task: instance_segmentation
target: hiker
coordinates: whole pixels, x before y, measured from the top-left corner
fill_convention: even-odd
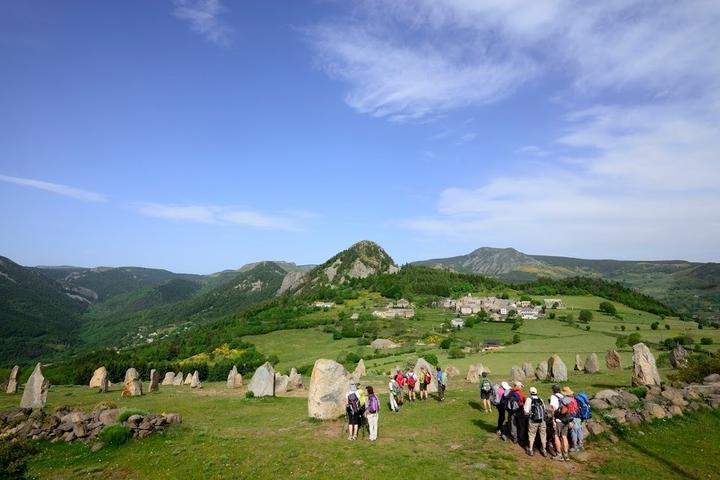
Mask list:
[[[522,443],[525,437],[525,418],[522,411],[526,398],[522,391],[523,384],[516,380],[509,394],[505,396],[505,407],[508,414],[508,429],[512,443]]]
[[[366,415],[369,431],[369,439],[372,443],[377,439],[378,427],[378,413],[380,409],[380,404],[379,400],[375,394],[372,386],[366,386],[367,396],[367,402]]]
[[[432,379],[430,374],[425,367],[421,367],[420,378],[420,400],[427,400],[427,394],[428,386],[431,382]]]
[[[395,380],[399,388],[397,396],[397,401],[400,406],[402,406],[404,402],[404,393],[405,377],[402,370],[398,369],[395,376]]]
[[[552,458],[555,460],[565,460],[563,453],[568,449],[567,438],[567,427],[563,429],[562,423],[560,419],[560,408],[563,397],[560,386],[557,384],[552,384],[552,394],[548,402],[548,414],[552,416],[553,430],[553,440],[555,453]],[[562,434],[563,430],[565,434],[563,438]]]
[[[346,411],[348,419],[348,440],[356,440],[359,427],[362,421],[362,417],[359,393],[357,389],[357,385],[353,382],[350,382],[349,390],[346,396]]]
[[[408,397],[409,401],[416,401],[415,393],[415,389],[417,381],[417,376],[414,372],[412,366],[406,374],[406,382],[408,390]]]
[[[483,409],[483,413],[490,413],[491,409],[491,401],[490,399],[493,393],[493,385],[488,376],[487,372],[483,370],[480,386],[480,397],[482,401]]]
[[[528,419],[528,444],[526,448],[528,456],[533,456],[533,453],[536,435],[540,436],[541,448],[540,453],[544,458],[546,455],[546,425],[545,421],[546,413],[545,405],[542,399],[538,395],[536,387],[531,387],[529,391],[530,395],[526,399],[524,405],[524,412]]]
[[[583,392],[580,392],[574,396],[577,406],[577,412],[571,428],[571,438],[573,442],[573,446],[570,450],[571,452],[575,452],[584,450],[584,444],[583,431],[584,423],[592,417],[591,408],[587,395]]]
[[[399,388],[394,376],[390,376],[390,381],[388,385],[389,394],[390,410],[394,412],[399,412],[399,406],[397,402],[397,392]]]
[[[500,437],[504,438],[503,428],[505,423],[506,417],[505,396],[509,394],[510,390],[510,386],[507,382],[503,381],[500,386],[498,386],[496,390],[496,394],[494,400],[495,405],[498,412],[497,429],[496,433]]]
[[[438,401],[444,401],[445,386],[445,380],[443,372],[440,366],[438,364],[436,374],[438,393]]]
[[[559,437],[560,442],[562,449],[561,458],[557,460],[569,461],[569,446],[568,437],[570,428],[577,411],[577,403],[573,397],[573,391],[566,386],[561,389],[562,398],[559,398],[559,407],[554,414],[557,420],[556,425],[556,438]]]

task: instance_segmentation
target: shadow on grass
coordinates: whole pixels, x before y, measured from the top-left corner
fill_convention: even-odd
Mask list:
[[[634,448],[639,452],[649,457],[662,464],[671,471],[677,474],[682,478],[693,480],[701,480],[698,476],[692,474],[684,469],[679,465],[670,461],[662,456],[648,449],[639,443],[623,437],[620,437],[620,441]]]
[[[490,433],[495,433],[496,429],[496,423],[495,425],[496,416],[490,414],[486,414],[486,417],[492,421],[488,424],[484,417],[479,419],[472,420],[472,423],[477,426]],[[479,412],[483,412],[483,408],[481,404],[475,401],[469,401],[468,405]]]

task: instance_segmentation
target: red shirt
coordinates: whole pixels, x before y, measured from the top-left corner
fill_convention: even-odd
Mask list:
[[[405,379],[402,373],[397,373],[395,379],[398,384],[402,387],[404,385],[405,381]]]
[[[519,398],[519,403],[520,405],[524,405],[526,398],[522,391],[518,388],[517,387],[513,387],[512,390]]]

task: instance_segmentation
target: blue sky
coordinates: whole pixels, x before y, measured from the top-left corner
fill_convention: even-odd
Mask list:
[[[600,258],[720,260],[720,56],[720,3],[709,1],[665,2],[616,1],[600,2],[467,0],[267,2],[172,0],[148,2],[0,2],[0,253],[23,264],[138,265],[207,273],[266,258],[318,264],[359,239],[375,239],[399,262],[466,253],[480,246],[512,246],[528,253]]]

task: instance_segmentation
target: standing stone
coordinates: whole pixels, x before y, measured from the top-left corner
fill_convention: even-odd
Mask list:
[[[28,409],[43,409],[46,403],[49,386],[49,382],[44,376],[42,372],[42,367],[40,363],[38,363],[32,373],[25,386],[20,405],[21,408]]]
[[[526,378],[524,371],[520,368],[514,365],[511,369],[510,375],[512,382],[524,382]]]
[[[276,375],[275,380],[275,394],[287,393],[289,384],[289,375]]]
[[[90,388],[102,388],[103,383],[107,384],[108,371],[107,371],[106,367],[102,366],[95,370],[91,379],[89,383]]]
[[[584,367],[580,354],[576,354],[575,359],[575,363],[574,370],[577,371],[583,371]]]
[[[253,392],[254,396],[256,397],[273,396],[273,388],[275,380],[275,372],[272,366],[268,361],[266,363],[257,368],[252,378],[248,387],[248,390]]]
[[[448,377],[448,378],[453,377],[460,375],[460,372],[458,368],[452,365],[448,365],[446,368],[445,373]]]
[[[540,362],[536,368],[535,371],[535,376],[537,380],[543,381],[547,379],[548,373],[548,364],[547,360],[543,360],[545,361]]]
[[[468,372],[465,380],[473,384],[477,384],[479,383],[480,373],[478,370],[478,366],[474,365],[470,365],[468,368]]]
[[[173,384],[175,386],[181,386],[183,383],[183,372],[181,371],[179,371],[175,376]]]
[[[123,390],[121,395],[124,397],[129,396],[139,396],[143,395],[143,388],[142,383],[140,380],[140,376],[135,368],[129,368],[126,372],[124,381]]]
[[[608,370],[618,370],[622,368],[622,364],[620,355],[616,350],[606,351],[605,358],[606,366]]]
[[[17,393],[18,380],[19,370],[19,366],[15,365],[11,371],[7,384],[6,393],[13,394]]]
[[[687,367],[689,355],[686,349],[682,345],[678,345],[670,352],[669,359],[670,363],[673,368],[682,368]]]
[[[197,370],[192,374],[190,386],[192,388],[202,388],[202,385],[199,378],[199,372]]]
[[[193,374],[189,372],[186,376],[184,381],[183,384],[186,385],[191,385],[193,377]]]
[[[522,368],[526,378],[530,378],[534,376],[534,372],[535,370],[531,363],[527,362],[525,362]]]
[[[633,367],[632,386],[659,386],[661,382],[659,373],[657,369],[655,358],[647,346],[643,343],[639,343],[633,346]]]
[[[597,355],[593,352],[586,359],[584,368],[585,372],[591,374],[598,373],[599,369],[599,361]]]
[[[160,376],[159,372],[155,369],[151,369],[150,376],[150,386],[149,384],[148,392],[158,392],[159,390],[160,380]]]
[[[485,367],[482,363],[476,365],[477,370],[480,375],[482,375],[483,372],[487,372],[489,374],[491,373],[489,369]]]
[[[295,368],[292,368],[289,377],[289,389],[304,389],[304,384],[303,379],[301,374],[299,374]],[[355,374],[352,375],[356,379],[360,377],[355,377]],[[357,373],[357,367],[356,370]]]
[[[567,368],[562,360],[557,354],[553,354],[548,360],[548,378],[553,381],[558,382],[563,382],[568,380]]]
[[[232,389],[242,387],[243,383],[242,375],[238,371],[236,366],[233,366],[228,375],[227,382],[227,387]]]
[[[324,420],[336,419],[345,413],[346,395],[349,388],[349,382],[350,378],[344,367],[335,361],[326,359],[319,359],[315,362],[311,377],[308,395],[308,416]]]
[[[162,382],[163,387],[164,386],[173,385],[175,384],[175,373],[173,372],[166,372],[166,373]]]
[[[363,359],[360,359],[352,375],[356,380],[359,380],[366,375],[366,367]]]
[[[436,376],[436,371],[424,358],[420,357],[416,362],[414,368],[414,372],[419,375],[423,366],[431,375],[432,379],[427,389],[428,393],[434,393],[438,391],[437,381]]]

